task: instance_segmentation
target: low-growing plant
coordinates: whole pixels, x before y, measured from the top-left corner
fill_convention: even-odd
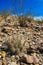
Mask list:
[[[28,26],[27,23],[27,18],[23,16],[22,16],[20,17],[19,18],[19,23],[21,27],[27,27]]]
[[[8,53],[8,51],[12,54],[18,54],[22,51],[22,47],[23,47],[20,41],[21,40],[15,39],[17,40],[11,39],[13,40],[10,40],[4,43],[7,45],[7,49],[6,46],[3,50],[7,51]]]

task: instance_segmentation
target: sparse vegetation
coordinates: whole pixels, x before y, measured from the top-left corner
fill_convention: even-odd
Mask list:
[[[25,17],[21,17],[20,16],[19,21],[21,27],[26,27],[27,25],[26,18]]]
[[[0,43],[1,45],[0,45],[0,51],[2,52],[0,54],[1,59],[3,59],[4,58],[6,60],[9,56],[11,61],[11,57],[13,58],[14,57],[15,61],[20,62],[19,64],[21,63],[20,59],[21,60],[22,57],[22,62],[24,62],[25,61],[25,64],[29,63],[32,64],[32,63],[35,64],[35,62],[40,63],[40,61],[41,61],[41,63],[43,62],[41,61],[43,59],[41,58],[41,60],[40,60],[40,57],[42,57],[42,54],[43,54],[43,46],[41,46],[41,43],[43,43],[42,37],[43,38],[43,33],[42,32],[43,30],[42,29],[43,29],[42,25],[41,25],[38,23],[39,21],[37,22],[34,19],[30,17],[29,19],[27,16],[20,16],[20,17],[17,16],[17,20],[16,20],[16,17],[14,16],[11,17],[8,15],[10,17],[10,22],[7,21],[7,22],[5,21],[5,23],[6,25],[2,25],[2,26],[0,26],[0,28],[1,30],[0,30],[0,41],[1,43]],[[39,56],[39,59],[38,62],[36,61],[36,59],[38,59],[38,57],[36,57],[37,54],[40,55],[41,54],[41,56]],[[34,57],[36,58],[34,63],[34,60],[31,59],[31,56],[32,58]],[[7,20],[7,18],[6,18],[7,16],[5,15],[6,17],[2,19],[6,19]],[[15,27],[13,23],[16,23],[16,26]],[[17,26],[17,23],[20,24]],[[2,17],[5,16],[3,15]],[[43,23],[40,23],[43,24]],[[13,18],[11,19],[11,18]],[[13,19],[13,21],[12,20]],[[17,21],[18,20],[18,22]],[[37,27],[37,26],[39,26]],[[29,59],[27,60],[27,59]],[[9,62],[11,62],[9,61]],[[41,51],[41,52],[40,52]],[[35,54],[34,53],[35,53]],[[41,54],[42,53],[42,54]],[[7,56],[7,57],[6,57]],[[19,60],[18,59],[19,59]],[[26,60],[25,60],[26,59]],[[31,60],[30,60],[31,59]],[[3,60],[2,60],[3,61]],[[14,61],[14,60],[13,61]],[[17,61],[18,60],[18,61]],[[24,60],[24,61],[23,61]],[[40,61],[39,61],[40,60]],[[18,63],[17,64],[18,64]]]

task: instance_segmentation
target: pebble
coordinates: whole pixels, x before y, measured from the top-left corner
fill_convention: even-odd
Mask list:
[[[0,65],[2,65],[2,62],[0,60]]]
[[[16,62],[9,62],[11,63],[7,65],[17,65]]]

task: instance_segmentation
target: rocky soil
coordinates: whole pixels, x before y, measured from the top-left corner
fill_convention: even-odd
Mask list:
[[[37,23],[39,22],[35,22],[32,18],[32,20],[28,18],[24,18],[26,17],[22,18],[23,17],[19,18],[18,16],[8,16],[6,19],[6,20],[2,17],[0,15],[0,65],[43,65],[43,22]]]

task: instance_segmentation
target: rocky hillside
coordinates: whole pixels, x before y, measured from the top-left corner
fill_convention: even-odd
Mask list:
[[[6,18],[1,16],[0,14],[0,65],[43,65],[43,22],[41,21],[34,20],[34,19],[30,17],[30,18],[22,16],[21,17],[15,16],[7,16]]]

